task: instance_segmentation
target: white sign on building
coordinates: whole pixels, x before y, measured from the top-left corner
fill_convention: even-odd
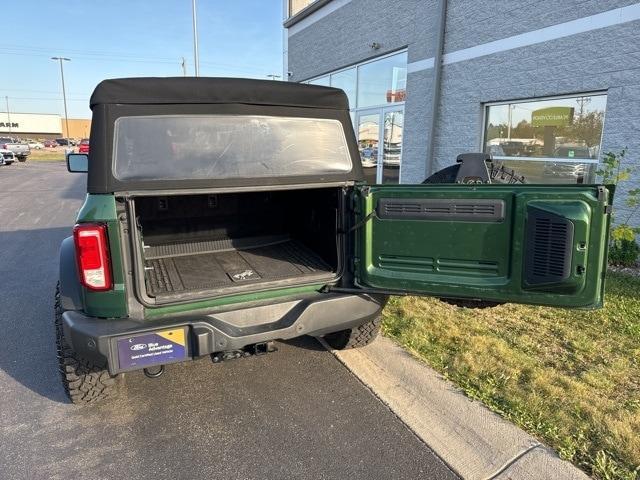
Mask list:
[[[61,134],[61,119],[60,115],[54,114],[32,114],[26,113],[0,112],[0,132],[4,134],[13,133],[18,134],[22,133]]]

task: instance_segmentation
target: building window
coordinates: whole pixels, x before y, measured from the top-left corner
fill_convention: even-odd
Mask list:
[[[288,14],[289,18],[292,17],[317,0],[289,0],[289,10]]]
[[[492,154],[495,159],[525,176],[528,183],[592,183],[595,179],[595,172],[599,157],[607,97],[605,93],[591,93],[580,95],[528,100],[515,102],[486,104],[485,109],[485,119],[483,143],[484,152]]]
[[[333,72],[304,82],[310,84],[335,87],[344,90],[348,98],[352,118],[357,138],[366,180],[370,183],[396,183],[400,181],[404,119],[404,104],[406,97],[407,65],[407,52],[403,51],[374,59],[355,66]],[[378,145],[381,138],[382,144]]]
[[[406,91],[407,67],[407,53],[404,52],[400,54],[387,57],[377,61],[368,63],[358,67],[358,88],[357,107],[362,108],[393,103],[404,102]]]
[[[330,77],[329,75],[325,75],[327,76],[319,77],[308,82],[310,84],[314,85],[327,86],[331,86]]]
[[[357,79],[357,71],[355,67],[335,73],[331,74],[330,79],[330,85],[336,88],[339,88],[345,91],[349,101],[350,108],[355,107],[356,103]]]

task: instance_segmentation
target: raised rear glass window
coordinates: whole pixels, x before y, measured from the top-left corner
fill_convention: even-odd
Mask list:
[[[122,117],[116,120],[114,144],[114,176],[120,180],[160,180],[217,179],[294,176],[308,176],[351,172],[352,164],[342,124],[338,120],[294,117],[282,117],[247,115],[172,115],[168,116],[140,116]]]

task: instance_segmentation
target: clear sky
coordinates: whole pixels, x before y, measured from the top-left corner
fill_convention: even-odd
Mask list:
[[[10,111],[33,113],[63,113],[59,64],[50,59],[51,55],[70,57],[72,62],[65,62],[65,80],[70,118],[90,118],[88,100],[95,85],[105,78],[140,76],[182,76],[181,57],[185,57],[188,75],[194,75],[191,0],[19,0],[11,3],[11,8],[5,8],[0,39],[0,111],[6,111],[5,96],[9,97]],[[265,78],[267,74],[282,74],[282,0],[198,0],[198,27],[201,76],[223,76]]]

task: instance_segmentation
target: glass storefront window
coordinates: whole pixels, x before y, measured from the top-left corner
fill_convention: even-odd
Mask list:
[[[402,53],[387,57],[362,65],[358,67],[357,106],[359,108],[391,104],[405,101],[406,91],[407,67],[407,52]]]
[[[364,175],[367,183],[373,184],[377,183],[378,148],[379,140],[379,123],[380,115],[376,114],[364,115],[359,116],[357,132],[358,138],[358,143]]]
[[[349,100],[349,104],[350,108],[354,108],[356,105],[356,90],[357,72],[355,68],[351,68],[337,73],[331,74],[330,79],[330,86],[344,90]]]
[[[606,94],[591,94],[570,97],[539,99],[486,106],[484,133],[484,151],[524,175],[529,183],[589,183],[595,180],[595,165],[598,161],[606,107]]]
[[[325,75],[327,76],[319,77],[308,82],[310,84],[315,85],[326,86],[330,86],[330,75]]]
[[[401,158],[403,129],[404,115],[403,111],[384,112],[384,133],[383,156],[382,183],[399,183],[400,163]]]
[[[365,178],[368,183],[399,183],[402,153],[402,139],[404,120],[404,103],[406,99],[407,64],[407,52],[404,51],[368,61],[359,65],[330,73],[330,74],[303,82],[318,85],[329,86],[342,89],[348,97],[350,112],[358,142]]]

